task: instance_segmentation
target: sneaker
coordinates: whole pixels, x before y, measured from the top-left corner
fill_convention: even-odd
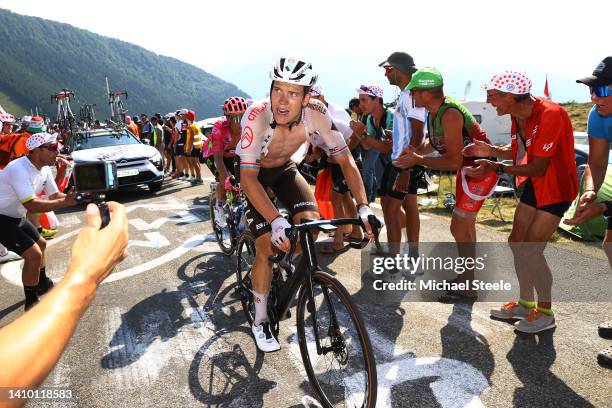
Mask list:
[[[264,352],[271,352],[280,350],[280,345],[278,341],[274,336],[271,330],[270,323],[267,321],[259,325],[253,324],[252,328],[252,332],[254,336],[258,349]]]
[[[541,332],[556,327],[554,315],[550,316],[540,312],[536,309],[532,309],[527,318],[516,323],[514,326],[516,330],[521,332],[533,334]]]
[[[48,292],[54,285],[53,281],[49,278],[47,276],[46,279],[39,281],[37,288],[37,292],[38,296],[41,296]]]
[[[26,312],[34,306],[39,302],[39,300],[35,300],[37,301],[30,303],[27,301],[25,302],[24,311]]]
[[[225,217],[225,214],[222,207],[218,207],[215,205],[213,209],[214,213],[215,221],[216,225],[221,228],[225,228],[227,225]]]
[[[611,369],[612,369],[612,345],[610,346],[609,346],[605,349],[600,351],[597,356],[597,360],[600,365],[606,368]]]
[[[607,339],[612,339],[612,321],[608,321],[608,322],[601,323],[598,327],[598,333],[600,337]]]
[[[520,320],[524,319],[528,317],[531,309],[526,308],[515,301],[503,304],[500,309],[490,309],[490,316],[500,319],[509,320],[516,319]]]
[[[41,235],[44,239],[48,239],[54,237],[57,233],[58,232],[57,229],[48,229],[42,228]]]

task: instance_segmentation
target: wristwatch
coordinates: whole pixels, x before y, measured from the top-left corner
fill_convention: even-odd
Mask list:
[[[496,165],[497,163],[496,173],[500,176],[504,174],[505,173],[504,166],[501,162],[497,162]]]

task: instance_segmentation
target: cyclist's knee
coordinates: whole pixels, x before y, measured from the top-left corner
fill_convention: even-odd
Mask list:
[[[36,243],[42,252],[44,253],[45,250],[47,245],[47,241],[44,238],[40,237],[38,241]]]
[[[24,260],[25,263],[33,264],[37,264],[41,263],[43,253],[40,247],[35,243],[21,255]]]
[[[271,233],[265,233],[257,238],[255,243],[256,249],[256,257],[266,259],[270,256],[276,255],[271,240]]]

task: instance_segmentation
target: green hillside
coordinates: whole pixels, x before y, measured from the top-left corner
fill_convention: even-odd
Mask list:
[[[132,44],[99,35],[68,25],[38,18],[19,15],[0,8],[0,53],[2,60],[0,67],[0,103],[7,111],[20,115],[38,106],[39,112],[52,113],[54,109],[49,96],[63,88],[73,89],[77,97],[71,102],[73,111],[78,112],[80,104],[95,103],[98,117],[103,118],[109,115],[104,76],[108,76],[112,89],[128,90],[127,106],[131,114],[165,112],[184,107],[195,109],[198,118],[218,116],[223,100],[232,95],[248,96],[234,85],[224,81],[194,66],[169,57],[161,56]]]

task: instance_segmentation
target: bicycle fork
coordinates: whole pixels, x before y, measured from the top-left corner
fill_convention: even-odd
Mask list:
[[[327,305],[330,315],[330,320],[327,332],[328,336],[332,339],[330,346],[326,347],[322,346],[319,336],[317,315],[312,278],[312,273],[318,269],[313,265],[318,265],[315,249],[314,240],[311,231],[305,231],[300,237],[304,256],[308,265],[304,285],[307,292],[308,301],[307,302],[307,310],[310,314],[313,321],[313,328],[318,355],[325,354],[330,351],[335,352],[335,335],[339,332],[337,318],[335,310],[331,302],[328,291],[326,286],[322,285],[323,296]]]

